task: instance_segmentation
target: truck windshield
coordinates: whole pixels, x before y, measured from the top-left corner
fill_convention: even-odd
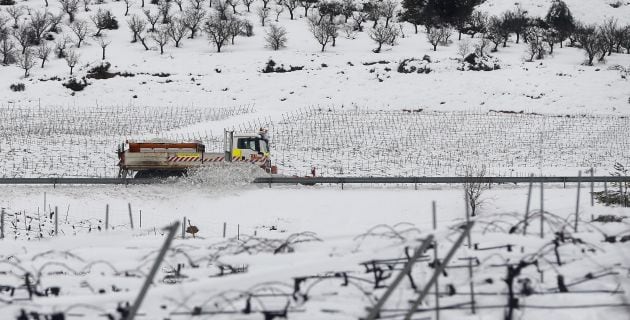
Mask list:
[[[261,139],[259,140],[260,148],[259,152],[267,152],[269,151],[267,143],[267,141]]]
[[[259,139],[255,138],[242,138],[237,140],[237,148],[240,149],[248,149],[254,151],[260,151]]]

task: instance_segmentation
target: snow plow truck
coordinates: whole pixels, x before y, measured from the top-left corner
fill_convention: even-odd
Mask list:
[[[131,176],[137,178],[163,178],[173,176],[185,176],[190,169],[222,163],[251,163],[271,174],[277,174],[277,168],[271,165],[269,142],[266,136],[266,130],[258,133],[234,133],[234,131],[224,131],[224,152],[206,152],[204,144],[199,140],[184,142],[179,141],[157,140],[135,141],[129,140],[119,146],[117,151],[119,160],[119,177],[123,178]]]

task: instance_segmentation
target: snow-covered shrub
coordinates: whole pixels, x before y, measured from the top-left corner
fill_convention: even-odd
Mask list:
[[[264,67],[261,71],[263,73],[282,73],[296,71],[302,70],[305,66],[291,66],[290,64],[288,69],[284,67],[284,65],[277,66],[276,62],[271,59],[266,63],[265,69]]]
[[[397,70],[398,73],[429,73],[432,71],[430,67],[430,62],[431,64],[430,58],[426,59],[429,56],[425,56],[425,58],[421,59],[411,58],[402,60],[399,64]]]
[[[465,58],[458,70],[465,71],[491,71],[500,69],[500,65],[498,59],[488,55],[481,57],[475,53],[471,53]]]
[[[107,79],[111,78],[115,76],[115,74],[109,72],[109,67],[110,69],[111,65],[109,62],[102,62],[97,65],[93,67],[89,70],[88,69],[86,78],[99,79]]]
[[[10,85],[10,89],[15,92],[24,91],[25,89],[25,85],[22,83],[15,83],[17,84],[12,84]]]
[[[82,77],[82,81],[79,81],[74,77],[62,84],[65,87],[72,90],[73,91],[81,91],[86,87],[89,85],[84,77],[83,79]]]

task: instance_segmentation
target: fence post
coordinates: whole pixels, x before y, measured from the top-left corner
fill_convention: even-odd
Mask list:
[[[54,210],[55,220],[55,236],[58,236],[58,209],[56,205],[55,207],[55,212]]]
[[[186,222],[187,218],[185,217],[183,217],[183,219],[181,231],[182,235],[182,239],[185,239]]]
[[[410,320],[420,304],[428,292],[428,290],[433,284],[437,278],[442,273],[457,250],[461,245],[463,241],[465,236],[470,232],[475,222],[472,222],[467,224],[464,230],[460,235],[447,254],[442,263],[437,266],[436,267],[433,274],[430,279],[425,285],[423,289],[420,293],[417,299],[413,302],[411,307],[408,311],[404,318],[406,320]]]
[[[469,283],[469,287],[471,298],[471,310],[472,314],[476,314],[476,308],[474,298],[474,287],[472,267],[472,259],[468,259],[468,272],[470,281]],[[466,205],[466,224],[470,226],[470,210],[469,206],[470,206],[468,197],[466,195],[465,199]],[[467,245],[470,251],[472,247],[471,232],[467,232]]]
[[[432,242],[433,240],[433,235],[429,235],[428,237],[423,240],[421,245],[415,252],[412,257],[408,260],[403,268],[388,287],[385,292],[380,298],[377,302],[376,305],[369,309],[369,313],[365,320],[373,320],[379,318],[379,314],[381,309],[389,297],[404,278],[406,276],[410,273],[413,266]],[[436,271],[433,275],[438,274],[437,270],[438,266],[436,266]]]
[[[225,221],[223,224],[223,238],[227,237],[226,236],[226,228],[227,224]]]
[[[594,206],[594,183],[593,179],[594,175],[594,169],[595,168],[591,167],[591,182],[590,184],[591,206]]]
[[[131,205],[129,202],[128,204],[129,218],[130,222],[130,226],[133,231],[134,228],[133,219]]]
[[[604,181],[604,194],[607,199],[608,196],[608,192],[607,183],[608,182]]]
[[[179,226],[179,221],[175,221],[172,225],[166,228],[169,232],[165,241],[150,271],[145,280],[137,297],[129,311],[128,316],[124,319],[130,320],[134,319],[154,278],[163,260],[166,253],[170,247]]]
[[[105,230],[108,230],[109,224],[109,204],[106,204],[105,221]]]
[[[576,232],[578,231],[579,211],[580,192],[581,190],[581,179],[582,173],[580,170],[578,173],[578,183],[577,192],[576,207],[575,212],[574,231]]]
[[[139,210],[139,227],[141,230],[142,226],[142,210]]]
[[[439,279],[436,277],[434,291],[435,289],[435,310],[436,320],[440,320],[440,314],[439,291]],[[433,230],[435,234],[437,227],[436,204],[436,202],[432,200],[432,208],[433,226]],[[438,244],[436,239],[433,243],[434,247],[434,263],[438,266]]]
[[[540,185],[540,237],[543,238],[544,236],[544,184],[541,180]]]
[[[240,240],[240,224],[237,224],[237,240]]]
[[[533,185],[533,179],[534,175],[532,174],[531,173],[528,189],[527,199],[526,206],[524,222],[523,231],[523,235],[527,235],[527,229],[529,221],[528,222],[529,216],[530,206],[532,189]]]
[[[46,213],[47,211],[47,209],[46,204],[47,206],[46,199],[47,201],[46,196],[46,192],[44,192],[44,203],[43,212]]]
[[[4,239],[4,224],[5,210],[3,207],[0,212],[0,239]]]

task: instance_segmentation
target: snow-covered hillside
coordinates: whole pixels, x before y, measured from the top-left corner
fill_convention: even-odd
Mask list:
[[[55,105],[94,108],[98,105],[198,106],[211,107],[254,104],[261,115],[276,115],[302,107],[315,105],[354,106],[389,109],[426,108],[437,110],[483,110],[494,109],[548,113],[592,113],[627,114],[630,109],[628,80],[622,79],[619,71],[607,69],[616,65],[630,67],[630,55],[612,54],[606,63],[590,67],[582,66],[584,52],[575,48],[556,49],[552,57],[531,63],[523,62],[525,46],[511,42],[492,55],[499,59],[501,69],[490,72],[465,72],[457,70],[457,38],[447,47],[440,46],[434,53],[422,29],[415,35],[410,24],[402,24],[404,37],[399,39],[397,46],[387,47],[380,53],[371,52],[376,46],[369,38],[367,32],[358,32],[355,39],[348,39],[341,31],[335,47],[329,46],[323,53],[308,29],[302,8],[296,9],[296,20],[290,20],[286,10],[280,15],[278,24],[288,30],[288,47],[277,52],[265,47],[265,28],[261,27],[255,12],[261,3],[255,1],[249,14],[243,5],[237,6],[238,15],[252,22],[254,29],[253,37],[239,36],[219,54],[203,34],[193,39],[183,39],[180,49],[169,43],[161,56],[155,42],[146,38],[151,50],[146,52],[140,43],[130,43],[132,36],[126,22],[132,14],[143,15],[139,2],[132,2],[129,16],[124,16],[125,2],[106,2],[102,4],[92,4],[90,12],[78,11],[77,19],[88,21],[98,8],[109,9],[117,17],[120,29],[102,31],[112,41],[106,51],[106,60],[111,63],[113,72],[132,73],[134,77],[117,77],[105,80],[88,80],[91,84],[82,91],[74,93],[50,78],[69,79],[69,69],[65,60],[54,58],[43,68],[35,67],[30,78],[23,80],[23,71],[16,66],[0,67],[0,101],[22,105]],[[605,16],[618,18],[620,25],[630,23],[630,6],[625,4],[615,8],[601,1],[568,1],[577,20],[596,22]],[[79,50],[80,62],[73,72],[80,77],[101,61],[101,48],[89,37]],[[433,73],[425,74],[404,74],[396,72],[399,63],[406,58],[421,58],[425,55],[431,56]],[[544,15],[551,1],[533,0],[519,3],[531,16]],[[303,70],[286,73],[260,73],[269,59],[286,66],[304,66]],[[487,1],[478,9],[496,14],[515,7],[513,2]],[[44,11],[43,1],[29,0],[18,4]],[[25,83],[26,91],[13,93],[8,87],[15,83]],[[48,10],[55,12],[61,10],[58,1],[51,1]],[[145,6],[156,12],[156,5]],[[171,13],[180,14],[175,5]],[[169,77],[153,76],[165,72]],[[273,16],[268,23],[275,23]],[[67,27],[63,32],[70,35]]]

